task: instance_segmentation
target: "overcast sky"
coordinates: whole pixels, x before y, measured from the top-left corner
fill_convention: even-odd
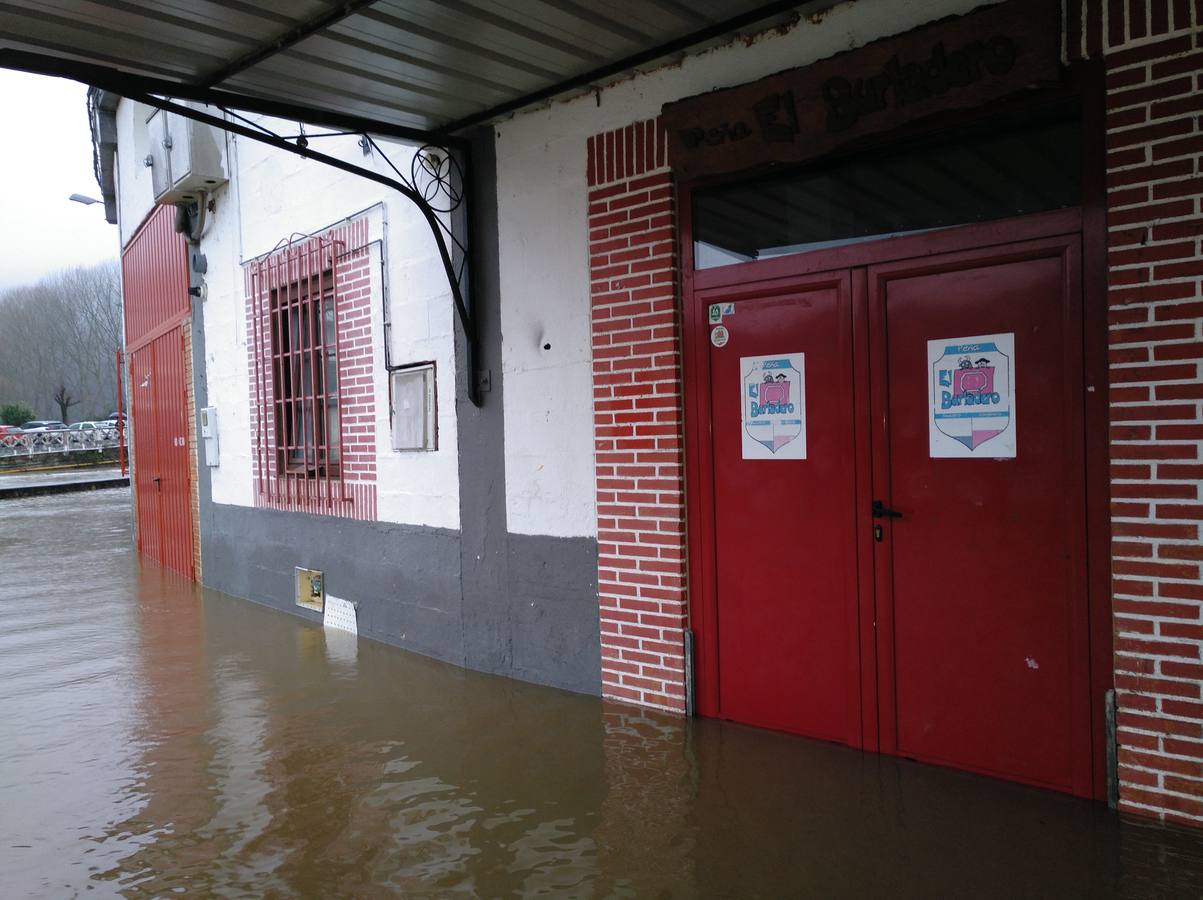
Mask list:
[[[99,189],[93,175],[90,136],[86,110],[86,87],[75,82],[14,72],[0,69],[0,173],[4,173],[0,194],[0,290],[32,282],[59,269],[116,257],[119,253],[117,229],[105,222],[102,204],[87,206],[67,200],[70,194],[79,193],[99,198]]]

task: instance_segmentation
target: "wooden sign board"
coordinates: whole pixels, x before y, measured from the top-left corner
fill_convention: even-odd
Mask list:
[[[938,112],[968,108],[1060,78],[1060,4],[1046,0],[1013,0],[953,19],[945,20],[796,69],[788,70],[753,83],[680,100],[664,106],[663,119],[669,138],[669,159],[679,178],[688,179],[754,168],[773,163],[795,163],[821,156],[852,140],[895,128]]]

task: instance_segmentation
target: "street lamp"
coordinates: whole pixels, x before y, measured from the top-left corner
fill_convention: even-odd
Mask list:
[[[95,198],[77,193],[70,194],[69,200],[77,202],[86,205],[90,205],[103,202]]]

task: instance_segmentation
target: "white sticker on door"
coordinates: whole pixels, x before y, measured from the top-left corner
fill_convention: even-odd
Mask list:
[[[931,458],[974,458],[995,459],[1016,457],[1015,364],[1014,332],[988,335],[934,340],[928,342],[929,418],[929,450]]]
[[[742,459],[806,459],[806,407],[804,353],[794,353],[740,358],[741,393]]]

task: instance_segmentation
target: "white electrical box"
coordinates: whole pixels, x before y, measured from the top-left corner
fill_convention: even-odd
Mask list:
[[[212,467],[219,466],[219,448],[217,411],[215,407],[205,407],[200,410],[200,431],[204,444],[206,464]]]
[[[153,194],[157,203],[200,202],[202,195],[211,192],[227,182],[223,140],[219,132],[212,127],[178,115],[157,110],[148,118],[149,153],[145,161],[151,169]]]
[[[392,371],[390,378],[390,393],[392,449],[405,451],[437,450],[437,404],[434,363],[425,363]]]

